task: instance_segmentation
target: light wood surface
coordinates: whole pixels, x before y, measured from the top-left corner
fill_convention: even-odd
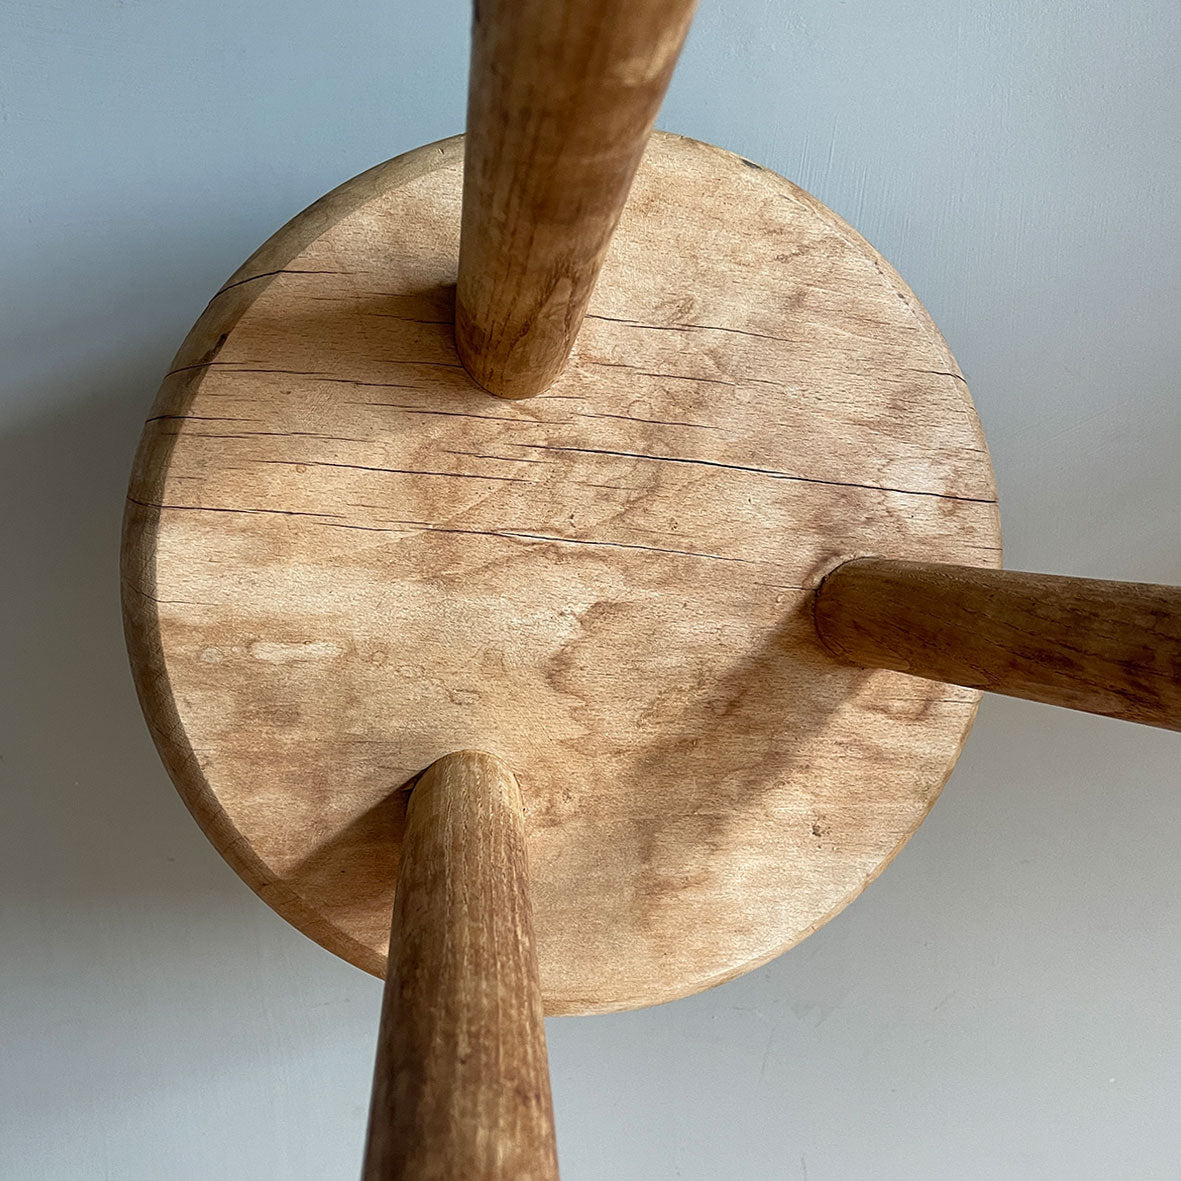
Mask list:
[[[696,0],[479,0],[474,12],[456,320],[457,349],[470,374],[487,389],[507,398],[530,397],[547,389],[566,363],[686,33]]]
[[[657,133],[641,166],[568,370],[541,398],[497,401],[472,384],[455,355],[450,311],[457,250],[462,148],[457,139],[418,150],[348,183],[279,232],[215,297],[176,359],[147,424],[130,491],[124,550],[125,613],[133,666],[148,721],[179,790],[221,853],[274,908],[333,951],[374,973],[383,973],[402,821],[389,790],[456,748],[489,749],[515,770],[524,790],[540,970],[548,1012],[589,1012],[656,1003],[718,983],[782,952],[854,898],[926,815],[959,751],[979,694],[835,660],[818,640],[811,616],[815,584],[840,559],[868,554],[999,565],[998,521],[988,454],[962,377],[923,309],[886,263],[832,212],[775,174],[707,145]]]
[[[939,564],[866,558],[842,564],[825,579],[816,601],[816,621],[821,638],[834,653],[853,664],[904,671],[913,675],[1171,729],[1181,729],[1181,588]]]
[[[385,985],[363,1176],[366,1181],[556,1181],[557,1165],[542,1003],[532,923],[522,799],[517,781],[504,763],[481,751],[464,751],[445,756],[428,769],[410,791],[390,936],[390,968]]]

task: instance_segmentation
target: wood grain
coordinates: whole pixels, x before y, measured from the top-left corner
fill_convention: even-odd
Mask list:
[[[542,1003],[532,923],[523,808],[518,782],[504,763],[481,751],[464,751],[445,756],[430,767],[411,789],[391,926],[389,970],[385,986],[363,1176],[366,1181],[556,1181],[557,1165]]]
[[[459,140],[421,149],[347,184],[283,229],[214,297],[163,383],[136,461],[126,520],[123,600],[133,666],[146,715],[176,785],[218,849],[264,898],[311,937],[369,971],[383,973],[402,821],[389,790],[456,748],[488,749],[517,771],[525,795],[536,936],[547,1011],[585,1013],[655,1003],[711,986],[779,954],[853,899],[926,815],[957,755],[979,694],[836,661],[815,635],[810,600],[820,576],[842,558],[884,552],[903,558],[999,565],[999,527],[987,450],[956,363],[915,298],[885,262],[832,212],[775,174],[708,145],[656,133],[637,176],[568,369],[543,397],[496,401],[471,382],[455,354],[451,322],[463,156]]]
[[[815,616],[821,640],[838,656],[856,665],[892,669],[932,679],[1171,729],[1181,729],[1181,588],[942,564],[866,558],[842,564],[825,579],[817,596]]]
[[[507,399],[534,396],[549,387],[566,363],[686,33],[696,0],[479,0],[474,9],[456,323],[458,354],[475,381]]]

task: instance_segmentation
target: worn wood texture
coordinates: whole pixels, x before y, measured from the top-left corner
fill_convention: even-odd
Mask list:
[[[855,665],[896,670],[931,679],[1171,729],[1181,729],[1181,588],[932,563],[865,558],[843,563],[824,580],[816,600],[815,618],[820,636],[832,652]]]
[[[518,402],[494,400],[472,383],[455,355],[451,319],[463,155],[458,140],[421,149],[345,185],[278,233],[213,299],[162,385],[136,461],[125,526],[124,603],[133,664],[146,716],[181,793],[217,847],[264,898],[314,939],[368,970],[383,973],[402,820],[388,793],[451,749],[486,748],[516,769],[525,795],[540,971],[549,1012],[585,1012],[656,1003],[718,983],[785,950],[853,898],[922,820],[955,760],[979,694],[835,661],[815,636],[810,597],[821,575],[844,557],[886,552],[905,558],[998,565],[998,521],[988,454],[962,377],[923,309],[886,263],[833,213],[777,175],[710,146],[657,133],[640,169],[569,368],[545,396]]]
[[[556,1181],[557,1165],[542,1004],[532,923],[523,808],[519,786],[511,771],[497,758],[476,750],[447,755],[431,766],[411,789],[391,924],[389,969],[385,986],[363,1175],[365,1181]]]
[[[547,389],[566,363],[686,33],[696,0],[479,0],[474,11],[456,319],[457,352],[471,374],[484,388],[507,398],[531,397]]]

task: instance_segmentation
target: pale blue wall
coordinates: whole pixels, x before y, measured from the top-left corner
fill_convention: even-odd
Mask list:
[[[0,726],[0,1176],[18,1181],[321,1181],[356,1177],[380,988],[287,928],[221,862],[173,795],[139,718],[122,653],[115,573],[121,495],[140,421],[171,354],[213,289],[281,222],[335,184],[378,160],[461,128],[466,50],[466,6],[315,0],[5,0],[0,12],[0,588],[4,597]],[[894,866],[855,905],[792,954],[720,990],[653,1011],[550,1023],[553,1069],[565,1181],[663,1179],[1176,1181],[1181,1169],[1181,739],[1044,707],[989,700],[942,802]],[[1176,1],[705,0],[660,122],[736,150],[801,182],[857,226],[897,265],[939,322],[969,379],[996,457],[1010,566],[1181,583],[1181,8]]]

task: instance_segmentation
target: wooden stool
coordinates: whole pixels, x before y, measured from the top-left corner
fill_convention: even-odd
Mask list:
[[[1000,571],[999,518],[989,456],[967,389],[945,342],[905,283],[859,235],[815,199],[759,165],[696,141],[649,133],[692,13],[692,0],[479,0],[475,23],[467,135],[418,149],[345,183],[278,231],[216,294],[180,350],[148,420],[131,480],[123,552],[126,630],[142,706],[172,779],[205,832],[240,875],[279,913],[331,951],[387,979],[365,1171],[368,1178],[549,1178],[557,1175],[542,1016],[651,1005],[712,986],[779,955],[839,911],[886,865],[927,813],[957,758],[983,689],[1181,729],[1181,590]]]

